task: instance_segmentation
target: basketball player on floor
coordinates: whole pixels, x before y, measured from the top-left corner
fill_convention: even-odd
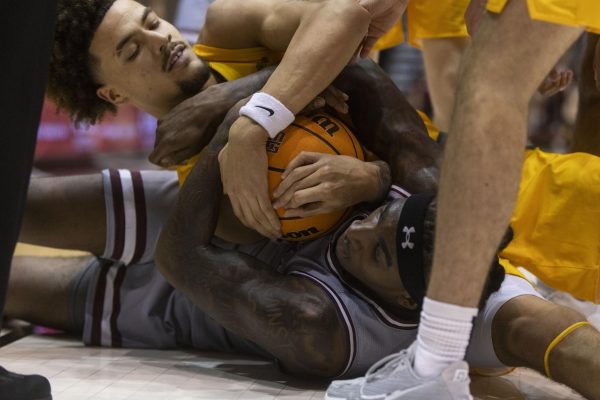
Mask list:
[[[489,7],[498,14],[484,16],[465,60],[463,83],[459,85],[455,118],[450,130],[449,154],[444,158],[446,178],[440,188],[440,225],[437,255],[428,299],[424,302],[423,319],[418,340],[405,363],[415,365],[416,375],[411,370],[397,370],[382,379],[389,385],[374,386],[375,395],[385,397],[392,391],[401,397],[405,389],[411,391],[407,396],[418,396],[419,387],[425,389],[444,369],[463,357],[476,310],[474,306],[479,300],[488,260],[495,250],[513,207],[522,156],[519,150],[523,147],[527,104],[531,95],[558,58],[579,35],[583,28],[561,26],[532,20],[523,0],[493,1]],[[266,136],[265,131],[277,132],[280,127],[263,121],[260,115],[247,113],[232,128],[230,140],[220,156],[225,191],[229,194],[237,215],[247,224],[255,227],[271,220],[271,234],[277,234],[272,209],[268,206],[264,174],[266,160],[260,143]],[[289,74],[295,78],[289,83],[267,84],[263,90],[279,99],[260,95],[255,97],[250,105],[270,105],[289,121],[291,117],[285,106],[294,110],[302,96],[297,97],[293,85],[299,77],[303,79],[315,78],[310,72],[311,68],[319,69],[308,60],[304,71]],[[600,26],[596,2],[580,0],[578,9],[587,7],[590,12],[575,16],[555,15],[567,9],[545,11],[545,0],[538,0],[529,7],[535,18],[562,22],[577,26]],[[262,173],[248,166],[248,160],[261,160]],[[463,276],[469,276],[470,285],[465,290]],[[249,123],[248,116],[263,127]],[[484,131],[491,140],[480,139]],[[464,269],[464,274],[455,272],[457,268]],[[369,390],[358,384],[359,391]],[[500,121],[496,121],[495,115],[501,115]],[[508,131],[511,139],[505,140]]]
[[[123,96],[115,90],[110,90],[111,88],[104,87],[100,93],[105,95],[107,99],[108,98],[117,102],[121,102],[127,100],[127,98]],[[136,53],[140,53],[142,50],[140,49],[141,45],[134,43],[133,47],[129,50],[133,53],[129,56],[136,56]],[[84,43],[83,48],[84,53],[83,60],[86,61],[87,59],[87,48]],[[150,31],[157,28],[154,21],[148,21],[147,19],[143,22],[148,23],[152,22],[153,25],[149,26],[155,28],[147,30]],[[145,30],[141,30],[143,31],[138,35],[146,34]],[[149,12],[146,16],[147,17],[151,16]],[[116,69],[116,65],[111,66]],[[160,110],[160,107],[155,109],[156,110]],[[160,105],[164,108],[164,104]],[[146,13],[139,13],[143,15]],[[132,98],[131,101],[136,100]],[[86,65],[85,64],[78,64],[80,65]]]
[[[431,255],[435,206],[430,196],[409,196],[398,187],[391,188],[391,201],[373,210],[361,207],[336,233],[297,248],[265,240],[252,246],[234,246],[212,238],[221,196],[217,156],[229,126],[224,125],[193,171],[177,201],[177,178],[170,172],[105,171],[102,177],[39,178],[33,182],[23,233],[30,242],[86,250],[103,255],[103,259],[83,260],[16,258],[8,306],[9,314],[82,334],[86,343],[95,345],[158,348],[191,347],[203,350],[241,351],[276,359],[285,371],[312,376],[359,375],[376,358],[407,345],[414,339],[418,308],[428,274]],[[578,313],[543,301],[523,278],[509,275],[500,290],[489,299],[476,324],[468,359],[475,366],[525,365],[551,373],[593,399],[600,398],[594,377],[599,362],[590,350],[599,346],[600,336]],[[378,94],[371,90],[364,101],[401,115],[407,105],[399,92]],[[158,251],[166,276],[185,292],[174,290],[156,270],[152,260],[157,236],[169,210],[175,208],[175,214],[164,228]],[[398,134],[394,128],[405,124],[400,117],[368,121],[389,134]],[[572,334],[548,348],[554,337],[572,324],[578,324]],[[366,76],[375,88],[379,79],[389,80],[374,69]],[[428,388],[430,399],[447,389],[439,383]],[[495,263],[490,291],[504,273]],[[466,368],[457,368],[454,375],[468,381]],[[417,230],[409,236],[401,234],[406,223]],[[229,115],[228,124],[237,117],[237,108]],[[541,312],[547,317],[538,321]]]
[[[471,259],[471,251],[460,252],[452,257],[445,255],[436,257],[436,263],[445,263],[445,265],[435,269],[436,279],[432,280],[431,297],[439,301],[427,301],[424,319],[428,321],[421,330],[418,343],[414,348],[417,354],[416,363],[418,375],[434,378],[439,375],[442,369],[454,361],[461,359],[469,336],[471,321],[475,309],[470,307],[479,296],[479,292],[481,287],[480,278],[485,275],[482,271],[486,268],[482,260],[490,257],[492,245],[480,246],[478,241],[485,237],[491,243],[498,240],[498,235],[487,236],[480,230],[471,236],[459,235],[453,239],[466,241],[477,247],[474,259]],[[231,140],[221,156],[221,163],[223,179],[226,191],[232,200],[238,217],[247,224],[255,227],[273,220],[269,216],[272,212],[268,206],[264,206],[267,202],[260,200],[265,198],[266,193],[259,193],[264,174],[253,175],[252,169],[248,167],[248,158],[260,159],[262,150],[259,143],[266,137],[264,133],[255,132],[253,137],[251,130],[261,131],[260,127],[253,125],[248,129],[244,129],[244,140],[238,141],[240,128],[248,125],[248,121],[242,118],[232,131]],[[515,0],[507,5],[507,11],[521,6],[521,10],[515,13],[520,14],[524,29],[530,29],[545,37],[552,37],[557,36],[557,40],[548,41],[553,43],[555,47],[550,53],[539,54],[540,48],[536,47],[537,52],[526,50],[527,57],[518,57],[519,61],[528,60],[523,66],[524,73],[519,72],[518,76],[526,81],[522,84],[511,82],[502,82],[502,90],[514,89],[520,92],[514,95],[498,96],[501,91],[483,86],[479,87],[483,96],[492,96],[491,101],[497,101],[501,96],[503,101],[509,102],[508,109],[512,112],[516,103],[524,106],[520,111],[515,111],[517,116],[525,110],[527,101],[529,94],[523,95],[532,84],[534,88],[540,84],[541,79],[531,79],[530,74],[545,74],[551,67],[558,57],[577,36],[578,30],[574,28],[563,28],[542,23],[531,23],[521,0]],[[519,160],[514,157],[515,152],[509,152],[512,158],[505,153],[506,146],[499,146],[496,142],[487,152],[479,152],[480,147],[469,147],[467,143],[462,143],[455,148],[469,149],[478,152],[473,157],[479,157],[485,153],[484,159],[501,159],[504,163],[501,168],[494,167],[495,174],[505,174],[505,171],[518,171]],[[486,200],[477,207],[487,207],[494,214],[476,217],[480,220],[486,220],[488,225],[497,227],[506,215],[498,214],[496,210],[506,210],[512,207],[510,202],[506,203],[498,197],[493,201]],[[447,287],[440,282],[447,282],[447,278],[462,279],[463,274],[450,273],[451,265],[453,269],[458,265],[462,268],[466,268],[465,276],[475,275],[472,287],[465,291],[454,290],[448,292],[455,293],[447,297]],[[482,73],[483,69],[471,62],[470,68],[486,76],[482,79],[496,79],[494,86],[501,80],[496,78],[504,76],[502,71],[513,70],[505,66],[501,70],[496,72],[498,65],[491,66],[494,72]],[[404,378],[400,377],[391,385],[383,385],[384,390],[393,390],[392,386],[397,385],[401,392],[403,385],[411,386],[416,385],[427,385],[427,379],[420,381],[403,382]],[[295,92],[281,93],[274,91],[267,84],[266,91],[271,90],[271,94],[276,94],[282,104],[294,104],[289,98]],[[443,344],[438,334],[445,327],[454,331],[453,338],[449,344]],[[456,248],[467,249],[464,242],[460,245],[452,245],[453,241],[448,241],[440,239],[443,244],[447,253],[456,252]],[[464,227],[463,219],[470,221],[461,210],[461,220],[457,220],[456,214],[452,214],[456,221],[452,224],[443,221],[444,226]],[[457,109],[468,113],[475,118],[482,118],[491,113],[465,111],[466,106],[459,104]],[[510,46],[490,44],[486,46],[487,51],[496,51],[498,47],[505,51],[513,51]],[[515,129],[510,132],[519,132],[518,126],[511,125],[507,126],[501,120],[493,129]],[[459,204],[453,204],[466,213],[475,205],[472,201]],[[475,184],[482,181],[477,177],[471,179],[457,178],[461,184]],[[478,134],[489,129],[473,129],[465,128],[472,134]],[[443,194],[442,201],[447,202],[446,198],[452,197],[458,203],[459,195],[451,196]],[[453,175],[469,176],[464,170],[459,175],[455,169],[451,169]],[[511,13],[505,11],[498,19],[510,19],[514,17],[505,17]],[[491,53],[486,59],[489,63],[498,56]],[[489,168],[473,168],[473,172],[489,171]],[[513,56],[508,54],[501,57],[509,63]],[[455,235],[445,227],[441,234],[448,235]],[[533,41],[518,42],[517,49]],[[492,179],[495,185],[500,186],[503,181],[499,179]],[[510,197],[510,190],[516,190],[514,182],[506,193]],[[454,299],[453,295],[464,294],[464,299]],[[452,305],[447,307],[444,302],[458,304],[457,308]],[[479,265],[481,268],[470,269],[471,264]],[[450,211],[441,211],[442,216],[451,214]],[[506,35],[490,35],[489,37],[501,38]],[[494,22],[485,22],[481,27],[496,23]],[[531,57],[538,57],[535,63],[530,62]],[[475,223],[468,222],[466,226],[473,227]],[[388,393],[376,393],[384,398]],[[502,118],[506,118],[507,113],[501,112]],[[459,283],[455,282],[453,287],[461,287]],[[479,107],[483,102],[474,100]],[[249,147],[253,147],[256,151],[248,151]],[[500,232],[495,228],[491,228],[493,232]],[[465,237],[472,237],[470,243]],[[476,92],[462,88],[466,92]],[[493,135],[495,140],[501,135]],[[478,37],[485,37],[485,34],[479,34]],[[418,391],[412,394],[419,397]],[[489,193],[489,191],[480,191],[475,192]],[[261,101],[256,97],[257,105]],[[513,97],[522,101],[513,101]],[[491,153],[495,157],[486,157]],[[462,255],[464,259],[455,259]],[[474,50],[475,55],[481,50]],[[566,37],[563,43],[559,40]],[[469,81],[465,86],[474,83]],[[568,34],[569,29],[573,34]],[[514,118],[510,114],[509,119]],[[491,18],[486,16],[486,20]],[[530,67],[535,64],[535,68]]]

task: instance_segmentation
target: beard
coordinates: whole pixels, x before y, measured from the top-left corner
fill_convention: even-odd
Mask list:
[[[186,98],[188,98],[197,94],[201,91],[206,83],[210,77],[210,70],[207,64],[203,63],[201,67],[196,71],[195,70],[193,75],[177,83],[181,91],[182,95]]]

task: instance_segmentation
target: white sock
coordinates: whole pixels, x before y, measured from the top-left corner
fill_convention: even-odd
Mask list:
[[[457,361],[463,360],[469,341],[474,318],[478,312],[477,308],[464,307],[436,301],[425,297],[418,331],[414,367],[416,373],[422,377],[438,376],[448,366]]]

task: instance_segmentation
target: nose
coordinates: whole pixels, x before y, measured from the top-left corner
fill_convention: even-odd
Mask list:
[[[346,231],[346,238],[350,243],[351,247],[354,251],[358,251],[362,249],[369,248],[374,236],[373,227],[368,221],[358,221],[352,224]]]
[[[156,31],[148,31],[147,35],[147,40],[150,46],[155,54],[163,54],[167,51],[169,43],[171,42],[172,38],[171,34],[166,35]]]

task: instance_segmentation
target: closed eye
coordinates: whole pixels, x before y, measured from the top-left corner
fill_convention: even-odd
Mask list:
[[[380,238],[374,249],[374,259],[378,264],[380,263],[385,265],[388,267],[392,267],[392,258],[388,248],[384,240]]]
[[[153,30],[157,29],[160,25],[160,19],[158,19],[153,22],[152,23],[149,27],[149,30]]]
[[[136,45],[134,52],[126,59],[128,63],[132,61],[137,57],[140,52],[141,47],[140,45]]]
[[[381,243],[379,241],[374,247],[373,252],[373,256],[372,256],[375,263],[379,264],[381,263],[383,254],[382,253]]]

